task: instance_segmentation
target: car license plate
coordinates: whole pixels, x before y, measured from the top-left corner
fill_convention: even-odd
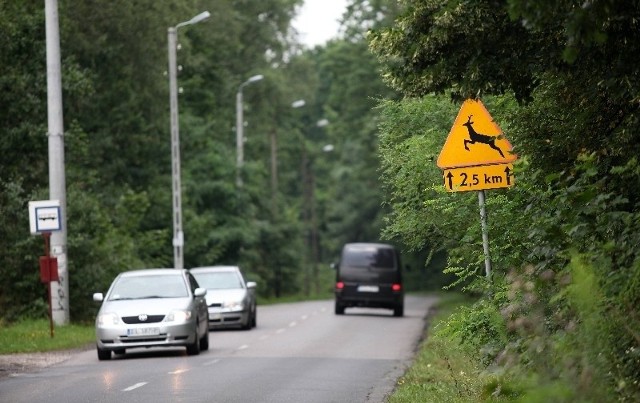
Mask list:
[[[160,333],[160,329],[156,327],[147,327],[143,328],[135,328],[127,329],[127,335],[130,336],[148,336],[153,335],[151,336],[159,335]]]
[[[375,293],[379,292],[379,287],[377,286],[361,285],[357,287],[357,291],[360,292],[368,292]]]

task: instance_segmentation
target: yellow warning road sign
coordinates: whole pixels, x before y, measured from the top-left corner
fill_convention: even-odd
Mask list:
[[[513,168],[513,164],[498,164],[494,165],[489,165],[448,169],[443,170],[444,185],[447,191],[452,192],[458,192],[512,187],[514,183]]]
[[[481,101],[468,99],[463,104],[458,114],[437,160],[438,167],[444,169],[485,165],[510,163],[516,160],[517,156],[511,152],[512,147]]]

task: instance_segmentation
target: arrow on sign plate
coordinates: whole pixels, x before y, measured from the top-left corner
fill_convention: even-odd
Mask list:
[[[491,165],[476,166],[450,169],[443,170],[444,184],[448,192],[456,192],[491,189],[512,187],[514,183],[513,168],[513,164],[497,164]]]

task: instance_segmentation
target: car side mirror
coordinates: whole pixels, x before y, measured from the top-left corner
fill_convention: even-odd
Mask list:
[[[195,297],[202,297],[206,295],[207,292],[208,291],[204,288],[199,287],[195,289],[194,294]]]
[[[255,289],[257,287],[257,283],[252,281],[248,281],[246,284],[247,288],[251,289]]]
[[[104,298],[103,294],[101,293],[94,293],[93,296],[93,301],[100,302],[102,302]]]

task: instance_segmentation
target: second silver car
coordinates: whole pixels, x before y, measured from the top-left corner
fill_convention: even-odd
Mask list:
[[[239,266],[210,266],[189,269],[201,286],[207,289],[206,299],[209,312],[209,329],[232,327],[238,327],[247,330],[256,326],[257,322],[256,283],[251,281],[246,283]]]

